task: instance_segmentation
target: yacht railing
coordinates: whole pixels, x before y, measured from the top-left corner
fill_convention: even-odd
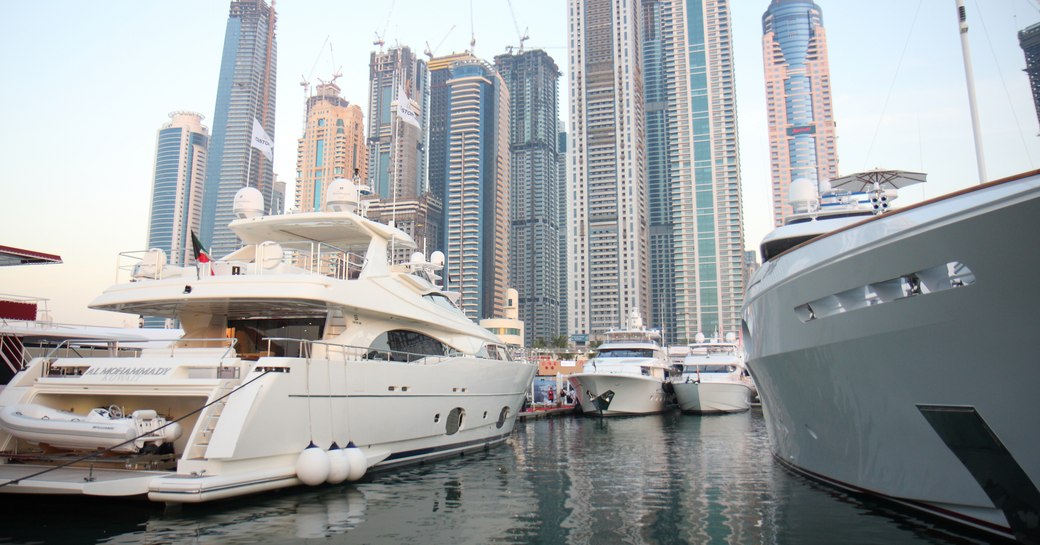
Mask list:
[[[267,342],[267,353],[274,355],[276,346],[272,346],[272,342],[296,345],[296,352],[281,355],[291,357],[298,357],[311,358],[314,352],[313,345],[324,346],[327,358],[331,360],[335,356],[340,358],[345,363],[352,360],[398,362],[408,363],[434,364],[464,355],[460,352],[452,351],[446,354],[427,354],[377,348],[346,345],[326,341],[279,337],[264,338]]]
[[[223,259],[181,266],[167,262],[167,254],[161,249],[120,252],[117,263],[116,284],[128,277],[130,282],[144,280],[160,280],[164,278],[189,275],[201,280],[215,276],[262,275],[294,273],[313,273],[341,280],[356,279],[366,265],[363,254],[322,242],[296,241],[277,243],[269,241],[246,246]],[[241,255],[242,259],[235,259],[235,255]]]

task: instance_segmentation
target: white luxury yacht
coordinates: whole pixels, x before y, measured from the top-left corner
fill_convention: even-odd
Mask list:
[[[690,345],[690,350],[683,363],[683,374],[673,384],[676,400],[682,412],[704,414],[742,412],[749,409],[754,391],[753,383],[747,373],[739,346],[733,333],[728,333],[724,342],[714,338],[706,340],[703,334],[698,333],[695,343]]]
[[[245,246],[221,259],[188,267],[169,266],[161,250],[151,250],[133,267],[130,281],[112,286],[92,302],[91,308],[179,319],[185,335],[166,348],[143,348],[134,357],[64,358],[59,352],[32,360],[0,394],[0,493],[61,494],[139,497],[168,502],[200,502],[296,485],[357,480],[367,471],[447,456],[502,443],[510,432],[535,366],[512,360],[502,341],[467,318],[437,284],[440,259],[415,254],[409,263],[393,266],[387,257],[393,249],[415,248],[407,233],[356,215],[358,189],[347,180],[333,181],[325,210],[265,217],[259,191],[248,187],[236,194],[233,230]]]
[[[598,348],[593,357],[586,362],[582,373],[572,374],[569,378],[582,402],[582,408],[585,414],[600,416],[633,415],[663,412],[672,406],[673,400],[669,378],[677,373],[659,343],[660,335],[658,331],[644,328],[638,311],[633,310],[628,320],[628,327],[623,330],[613,330],[606,333],[606,339]]]
[[[1036,330],[1040,297],[1038,235],[1040,231],[1040,170],[964,190],[888,213],[843,218],[838,206],[826,213],[807,198],[794,222],[777,229],[762,244],[763,265],[750,281],[743,309],[743,339],[748,365],[758,387],[777,459],[809,475],[854,491],[872,494],[977,528],[1030,542],[1040,541],[1040,414],[1036,389],[1040,381],[1040,338]],[[895,186],[924,176],[886,171],[876,171],[832,181],[834,188],[858,183],[880,210]],[[860,213],[859,199],[852,198],[842,207],[852,214]]]

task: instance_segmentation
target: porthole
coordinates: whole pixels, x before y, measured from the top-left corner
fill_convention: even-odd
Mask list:
[[[440,418],[440,414],[438,412],[434,417],[434,421],[435,423],[439,422]]]
[[[508,406],[504,406],[501,411],[498,419],[496,423],[496,427],[500,429],[503,427],[506,421],[510,414],[510,409]]]
[[[454,434],[460,430],[462,426],[465,413],[464,409],[457,407],[452,409],[446,419],[446,434],[450,435]]]
[[[488,415],[487,411],[484,411],[483,413],[483,417],[481,417],[485,420],[487,419],[487,415]]]

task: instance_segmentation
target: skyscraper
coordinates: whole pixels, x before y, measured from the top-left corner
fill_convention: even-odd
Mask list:
[[[774,222],[778,226],[792,210],[788,202],[788,188],[793,180],[803,178],[818,184],[838,176],[838,165],[826,37],[820,7],[811,0],[773,0],[763,15],[763,51],[770,145]]]
[[[662,329],[667,343],[691,342],[698,332],[707,335],[739,332],[743,290],[743,233],[734,73],[728,0],[643,0],[643,51],[647,117],[646,127],[650,230],[650,263],[653,307],[651,324]]]
[[[568,0],[569,13],[568,36],[570,116],[570,144],[567,203],[568,332],[579,334],[598,333],[624,325],[631,310],[638,310],[645,319],[650,308],[644,101],[641,52],[640,3],[629,0]]]
[[[1024,53],[1026,64],[1025,70],[1029,78],[1034,104],[1034,109],[1040,121],[1040,23],[1036,23],[1018,32],[1019,43]]]
[[[169,264],[182,266],[193,263],[194,257],[191,234],[199,232],[202,215],[203,194],[209,141],[209,130],[202,124],[203,116],[199,113],[178,111],[170,114],[171,120],[162,126],[158,132],[147,244],[148,249],[157,248],[165,250]]]
[[[307,101],[307,122],[304,136],[298,141],[295,207],[302,211],[320,210],[324,204],[325,191],[334,178],[353,178],[356,168],[361,180],[365,180],[367,168],[363,113],[359,105],[351,104],[340,95],[340,89],[334,81],[320,83],[315,92]]]
[[[425,61],[419,60],[409,47],[395,47],[386,51],[372,52],[370,59],[370,77],[368,143],[368,183],[380,199],[369,207],[369,218],[383,222],[392,223],[412,236],[421,251],[427,254],[442,247],[441,226],[443,220],[441,194],[431,193],[428,182],[428,147],[430,112],[430,75]],[[402,107],[417,114],[413,117],[399,115]],[[394,259],[409,258],[403,250]]]
[[[180,266],[188,265],[194,261],[192,234],[198,233],[201,225],[204,184],[207,165],[207,154],[209,142],[209,130],[202,124],[203,116],[197,113],[180,111],[169,114],[171,120],[162,126],[158,132],[147,242],[147,248],[164,250],[170,264]],[[145,327],[165,327],[166,319],[154,317],[144,317]]]
[[[368,178],[372,190],[384,200],[401,199],[414,199],[426,192],[426,149],[429,91],[429,77],[425,62],[417,58],[409,47],[401,47],[372,53],[370,59],[370,76],[368,142]],[[398,114],[398,103],[402,91],[413,111],[419,112],[419,127],[402,121]]]
[[[275,106],[276,74],[275,11],[263,0],[231,0],[218,84],[203,212],[201,238],[216,258],[238,249],[238,238],[226,227],[233,219],[233,199],[238,190],[248,185],[259,188],[265,199],[265,208],[269,208],[274,198],[274,179],[272,162],[259,150],[250,146],[255,119],[271,138],[275,133]]]
[[[509,92],[501,76],[493,67],[469,54],[430,60],[431,82],[431,143],[430,172],[431,190],[443,189],[444,245],[446,256],[446,288],[460,293],[460,307],[473,319],[503,317],[509,278],[509,171]],[[435,156],[442,149],[443,157]]]
[[[524,322],[525,346],[533,346],[536,339],[547,343],[560,334],[560,278],[563,272],[558,246],[565,230],[559,222],[562,209],[559,190],[557,141],[559,137],[557,124],[559,68],[545,51],[536,50],[495,56],[495,65],[509,89],[510,117],[510,279],[519,296],[519,318]]]

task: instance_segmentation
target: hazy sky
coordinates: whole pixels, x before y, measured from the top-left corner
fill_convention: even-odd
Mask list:
[[[62,255],[62,265],[0,268],[0,293],[48,297],[55,321],[122,325],[128,316],[89,310],[85,306],[116,278],[117,253],[145,248],[157,129],[177,110],[197,111],[211,123],[229,0],[75,0],[27,2],[1,1],[4,17],[0,19],[0,151],[0,244]],[[977,182],[954,0],[820,0],[828,41],[841,173],[880,167],[926,171],[930,182],[904,191],[899,205],[933,197]],[[278,89],[275,170],[291,186],[295,170],[295,145],[303,126],[303,78],[315,84],[339,69],[345,98],[367,109],[368,60],[377,31],[387,41],[422,51],[428,42],[438,55],[467,49],[473,29],[477,55],[488,60],[518,42],[517,26],[531,35],[525,47],[546,49],[565,74],[560,83],[561,117],[567,124],[566,0],[512,0],[515,24],[507,0],[403,0],[358,1],[278,0]],[[989,179],[995,179],[1039,167],[1040,138],[1016,31],[1040,20],[1040,10],[1034,0],[967,0],[971,43]],[[752,249],[772,227],[761,43],[761,17],[769,0],[731,0],[736,69],[746,248]]]

